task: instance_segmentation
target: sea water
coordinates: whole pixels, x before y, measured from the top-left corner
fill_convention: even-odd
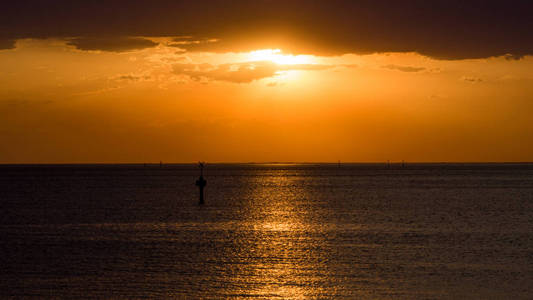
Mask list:
[[[195,165],[0,165],[0,297],[73,298],[312,299],[533,299],[533,164],[308,164],[215,164],[206,166],[206,204],[198,206],[198,191],[194,183],[200,173]]]

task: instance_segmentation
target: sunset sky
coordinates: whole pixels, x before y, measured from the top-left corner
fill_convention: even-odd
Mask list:
[[[105,163],[194,162],[200,160],[211,162],[378,162],[389,161],[424,162],[533,161],[533,1],[319,1],[216,0],[202,1],[6,1],[0,11],[0,163]]]

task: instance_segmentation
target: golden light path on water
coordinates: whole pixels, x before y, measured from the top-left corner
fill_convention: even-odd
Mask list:
[[[302,282],[302,274],[299,274],[303,268],[317,269],[317,266],[306,266],[302,265],[305,260],[297,256],[305,256],[310,254],[301,248],[298,242],[301,231],[308,230],[304,217],[305,212],[301,211],[295,200],[305,198],[306,191],[298,181],[298,177],[286,170],[280,170],[272,176],[264,177],[253,177],[257,182],[253,185],[257,187],[251,194],[253,203],[262,203],[251,209],[257,210],[252,214],[260,216],[253,226],[255,231],[269,238],[255,245],[256,249],[249,249],[256,252],[258,256],[265,258],[254,265],[255,273],[254,279],[258,284],[258,289],[252,292],[258,297],[274,297],[300,299],[304,298],[309,292],[304,286],[310,282]],[[272,188],[279,188],[279,193],[273,193]]]
[[[235,290],[227,290],[228,295],[245,295],[244,298],[265,299],[302,299],[329,298],[335,295],[349,294],[353,296],[368,297],[373,296],[356,284],[345,286],[346,275],[355,270],[361,277],[377,284],[378,278],[367,277],[367,267],[363,260],[363,265],[357,260],[350,265],[339,264],[339,251],[343,251],[341,247],[336,247],[331,242],[339,225],[331,222],[333,213],[324,202],[324,194],[317,194],[315,188],[311,183],[321,179],[310,176],[308,172],[299,169],[296,164],[262,164],[263,171],[250,173],[240,184],[250,187],[243,196],[247,203],[243,205],[242,213],[246,215],[246,220],[239,225],[252,231],[247,240],[240,243],[245,249],[239,249],[239,262],[246,266],[244,271],[232,279],[235,284]],[[344,226],[344,230],[359,230],[358,225]],[[245,274],[247,278],[239,278]],[[382,288],[387,289],[385,284]]]

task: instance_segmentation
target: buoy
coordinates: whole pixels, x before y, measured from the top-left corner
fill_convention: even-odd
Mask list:
[[[197,179],[195,184],[199,187],[199,204],[202,205],[204,204],[204,187],[205,187],[207,182],[203,177],[203,170],[205,163],[203,162],[199,162],[200,174],[199,178]]]

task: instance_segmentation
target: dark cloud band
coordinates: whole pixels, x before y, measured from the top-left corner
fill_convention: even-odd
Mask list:
[[[513,59],[533,54],[533,19],[530,15],[533,10],[533,1],[527,0],[431,0],[378,1],[362,0],[262,0],[156,1],[114,0],[104,1],[20,0],[4,3],[0,13],[0,40],[10,40],[22,38],[62,37],[185,36],[191,36],[199,40],[218,39],[219,42],[177,43],[189,51],[241,51],[269,47],[283,48],[285,52],[333,55],[348,53],[400,52],[415,51],[438,59],[454,59],[479,58],[509,54]],[[86,44],[77,43],[80,47],[91,48]]]
[[[14,49],[16,44],[16,40],[12,39],[0,39],[0,50],[13,49]]]
[[[148,39],[135,37],[83,37],[81,38],[77,38],[69,39],[67,44],[75,47],[81,50],[97,50],[115,52],[122,52],[135,50],[139,50],[147,48],[154,47],[159,44]]]

